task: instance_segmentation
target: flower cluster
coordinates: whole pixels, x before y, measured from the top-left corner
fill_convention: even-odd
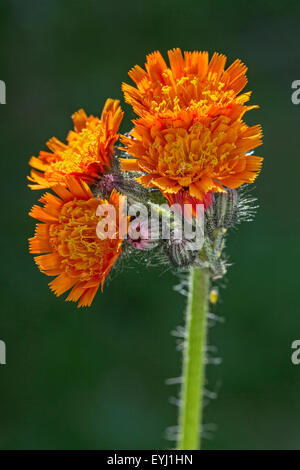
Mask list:
[[[180,267],[195,264],[208,267],[214,277],[223,276],[227,266],[221,255],[226,231],[244,216],[249,199],[243,197],[239,188],[254,181],[260,172],[262,158],[253,154],[252,150],[261,145],[262,132],[259,125],[249,127],[244,121],[244,113],[258,106],[249,106],[250,92],[243,91],[247,82],[245,65],[238,60],[225,69],[226,56],[215,53],[209,61],[208,52],[182,52],[179,48],[168,52],[169,66],[158,51],[147,56],[144,69],[137,65],[128,73],[136,86],[123,84],[124,100],[130,104],[137,116],[129,133],[121,136],[118,144],[120,126],[123,114],[118,100],[107,99],[100,118],[88,115],[81,109],[72,116],[74,129],[68,133],[65,144],[54,137],[46,143],[50,151],[41,151],[38,157],[32,157],[29,163],[32,168],[29,178],[31,190],[51,188],[54,194],[48,192],[39,199],[43,206],[34,206],[29,214],[39,221],[34,237],[30,239],[30,252],[36,254],[35,261],[41,272],[56,277],[50,284],[51,289],[57,296],[71,290],[66,300],[78,301],[78,306],[90,305],[100,285],[102,287],[109,272],[121,254],[137,250],[162,249],[174,266]],[[188,218],[191,224],[198,218],[196,207],[203,204],[205,216],[205,242],[199,251],[188,252],[185,239],[175,241],[174,232],[168,241],[153,242],[149,225],[133,216],[127,216],[124,209],[128,199],[129,204],[144,203],[149,211],[165,202],[170,208],[171,217],[176,217],[172,208],[174,204],[183,209],[185,205],[191,207]],[[97,231],[99,220],[97,209],[99,205],[105,208],[112,205],[121,215],[111,238],[101,237]],[[121,234],[120,225],[125,223],[127,238]],[[132,240],[130,233],[140,231],[138,239]]]

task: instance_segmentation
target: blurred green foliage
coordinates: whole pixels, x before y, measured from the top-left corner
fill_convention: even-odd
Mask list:
[[[262,123],[265,137],[258,154],[266,158],[255,192],[261,205],[255,222],[244,225],[230,235],[227,252],[233,265],[222,285],[220,302],[215,312],[227,321],[209,330],[210,344],[217,345],[223,364],[208,367],[208,388],[219,394],[205,409],[205,424],[216,423],[217,429],[204,444],[206,449],[299,449],[300,387],[300,366],[292,366],[290,359],[292,340],[300,338],[299,273],[299,137],[300,107],[291,103],[291,82],[300,78],[299,22],[300,4],[296,1],[250,1],[168,0],[136,1],[2,0],[0,4],[0,78],[7,84],[7,104],[0,106],[1,134],[1,188],[2,194],[0,339],[7,343],[7,365],[0,366],[0,448],[5,449],[144,449],[172,447],[164,438],[165,427],[176,425],[177,410],[168,400],[178,392],[175,386],[165,386],[165,379],[180,374],[180,357],[170,332],[183,321],[185,298],[172,291],[178,280],[164,267],[146,268],[126,261],[90,309],[76,309],[75,305],[54,297],[47,288],[48,278],[40,274],[27,250],[27,238],[32,235],[34,223],[26,214],[40,193],[27,190],[26,181],[28,157],[38,154],[52,134],[63,140],[71,125],[70,115],[82,106],[89,113],[98,113],[107,97],[121,98],[120,86],[131,66],[144,63],[145,54],[157,49],[164,53],[172,47],[224,52],[230,63],[237,57],[249,65],[249,90],[253,90],[252,103],[260,104],[260,110],[251,111],[246,119],[249,124]],[[132,113],[126,105],[127,117],[122,126],[123,131],[129,130]]]

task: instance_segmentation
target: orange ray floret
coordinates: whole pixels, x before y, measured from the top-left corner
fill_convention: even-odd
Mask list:
[[[159,51],[151,53],[146,57],[145,70],[136,65],[129,73],[130,78],[134,81],[136,87],[123,83],[122,87],[125,99],[139,116],[144,116],[146,112],[153,113],[200,107],[209,110],[210,106],[217,104],[221,106],[225,106],[232,102],[243,104],[249,100],[250,92],[237,96],[247,84],[246,72],[247,68],[239,59],[225,70],[226,58],[223,54],[214,53],[210,61],[207,52],[186,52],[182,55],[182,51],[178,48],[168,51],[170,66],[167,65]]]
[[[239,61],[235,62],[225,71],[225,56],[216,53],[208,62],[208,54],[200,52],[187,53],[183,56],[179,48],[169,52],[170,66],[169,69],[158,51],[147,57],[146,71],[137,66],[129,73],[137,85],[137,89],[123,85],[125,97],[141,117],[133,121],[134,127],[129,136],[121,136],[123,148],[132,158],[121,159],[122,170],[145,172],[137,181],[147,187],[158,187],[167,198],[169,194],[185,193],[202,201],[207,193],[223,191],[227,188],[237,188],[245,183],[252,183],[259,174],[263,159],[248,153],[261,144],[262,133],[260,126],[248,127],[243,120],[244,113],[257,106],[245,106],[251,94],[247,93],[237,96],[247,82],[245,74],[247,68]],[[166,86],[169,90],[166,98]]]
[[[90,306],[99,287],[103,287],[106,277],[122,251],[122,243],[127,227],[127,218],[123,213],[124,197],[114,190],[108,201],[95,198],[87,184],[72,177],[66,177],[66,185],[58,184],[52,188],[57,195],[45,193],[40,200],[44,207],[34,205],[29,215],[40,221],[36,226],[35,236],[29,239],[30,253],[40,254],[34,259],[41,272],[50,276],[57,276],[49,285],[51,290],[58,296],[71,289],[66,301],[79,301],[78,306]],[[100,218],[95,214],[100,203],[106,211],[107,205],[113,206],[116,212],[116,222],[113,237],[100,239],[97,235],[96,228]],[[124,232],[122,237],[120,231]]]
[[[28,179],[34,184],[28,185],[33,189],[37,189],[48,188],[58,183],[63,183],[67,175],[74,175],[86,181],[91,184],[100,176],[108,170],[111,165],[111,161],[114,150],[114,145],[119,136],[118,131],[123,117],[123,113],[118,100],[108,99],[104,106],[102,114],[100,119],[91,115],[87,116],[84,110],[77,111],[72,117],[74,125],[74,131],[70,131],[67,137],[67,144],[64,144],[54,137],[48,141],[47,145],[51,152],[41,151],[38,157],[31,157],[29,164],[33,169]]]

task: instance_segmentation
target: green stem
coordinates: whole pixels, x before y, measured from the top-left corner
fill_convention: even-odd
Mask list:
[[[185,342],[183,365],[183,378],[181,394],[179,417],[179,429],[178,450],[195,450],[200,449],[200,430],[202,418],[205,358],[207,316],[208,308],[209,284],[209,274],[207,270],[193,267],[190,272],[188,302],[186,319]]]

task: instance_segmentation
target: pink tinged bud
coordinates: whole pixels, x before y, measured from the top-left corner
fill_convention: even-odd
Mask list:
[[[101,186],[102,191],[106,192],[110,192],[115,188],[119,181],[119,179],[116,175],[112,174],[106,174],[102,176],[99,182],[100,188]]]
[[[153,248],[153,244],[151,241],[151,240],[142,239],[138,240],[133,240],[129,238],[128,241],[135,249],[145,251]]]
[[[148,226],[148,220],[143,221],[137,220],[139,219],[135,219],[130,222],[128,234],[128,241],[135,249],[142,250],[148,250],[153,248],[157,245],[157,241],[151,239],[151,234],[150,230]]]

